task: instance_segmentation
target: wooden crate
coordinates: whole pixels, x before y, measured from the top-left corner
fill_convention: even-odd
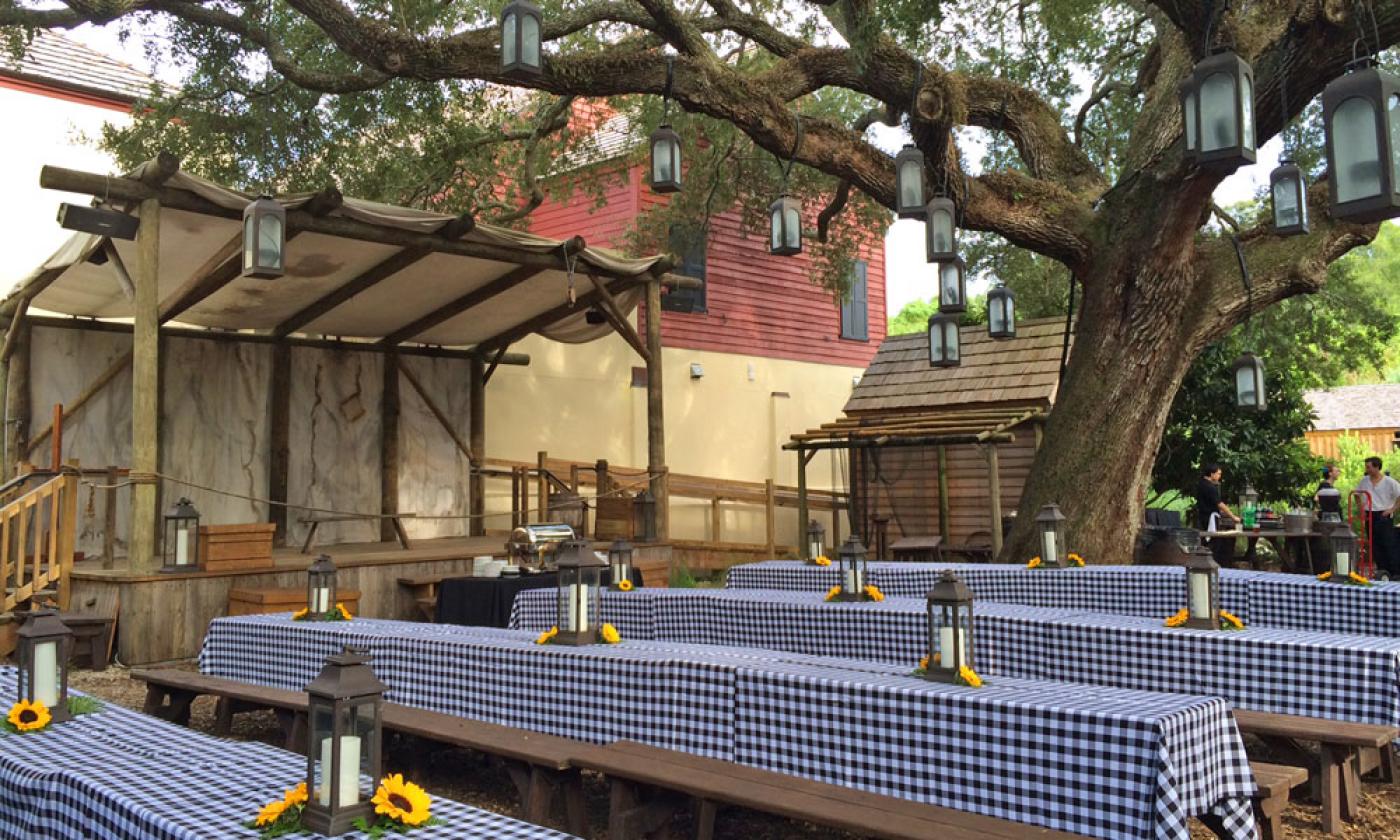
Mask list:
[[[619,496],[617,497],[603,497],[595,500],[596,510],[594,532],[594,539],[601,540],[634,539],[633,500],[630,496]]]
[[[229,591],[228,616],[286,612],[294,612],[307,605],[307,591],[305,587],[298,588],[234,588]],[[356,590],[338,590],[337,595],[338,602],[343,604],[352,615],[358,615],[360,592]]]
[[[268,569],[273,568],[272,551],[275,526],[272,522],[229,525],[204,525],[199,528],[199,556],[201,568],[207,571],[238,571]]]

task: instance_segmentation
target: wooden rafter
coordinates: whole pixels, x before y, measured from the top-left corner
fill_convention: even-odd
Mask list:
[[[628,343],[644,362],[649,362],[651,355],[642,339],[627,320],[625,315],[615,298],[607,289],[605,283],[598,277],[590,274],[589,277],[601,299],[598,307],[615,331]]]
[[[395,345],[410,339],[517,286],[545,270],[541,268],[521,266],[443,305],[384,337],[379,343],[386,345]]]
[[[135,288],[134,283],[120,255],[110,237],[103,239],[101,251],[118,284],[128,301],[135,301]]]
[[[574,313],[584,311],[602,301],[601,295],[596,291],[581,296],[573,303],[566,302],[511,328],[478,343],[477,348],[483,350],[493,349],[513,343]],[[615,293],[624,289],[635,281],[627,279],[619,279],[608,284],[608,290]]]

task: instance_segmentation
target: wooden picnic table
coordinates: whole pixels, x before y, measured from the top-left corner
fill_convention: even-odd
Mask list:
[[[942,558],[941,548],[942,536],[906,536],[892,543],[890,547],[894,560],[904,562],[941,562]]]

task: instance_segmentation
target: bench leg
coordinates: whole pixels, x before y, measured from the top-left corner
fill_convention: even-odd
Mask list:
[[[529,780],[528,793],[525,804],[525,817],[526,821],[542,826],[547,826],[549,819],[550,807],[553,799],[554,787],[548,775],[541,767],[531,767],[529,771]]]
[[[702,798],[696,800],[695,811],[696,823],[695,840],[715,840],[715,823],[718,807],[714,801]]]
[[[640,835],[629,832],[628,815],[637,808],[637,794],[635,785],[628,781],[614,778],[611,782],[609,810],[608,833],[609,840],[637,840]]]
[[[560,785],[564,795],[566,815],[566,828],[568,832],[579,837],[587,837],[589,830],[589,823],[587,813],[587,803],[583,790],[581,772],[575,768],[561,773]]]
[[[216,702],[214,730],[214,734],[221,737],[228,737],[231,733],[231,729],[234,712],[233,703],[229,698],[220,697]]]
[[[147,696],[143,708],[146,713],[181,726],[188,726],[190,715],[190,707],[193,701],[198,695],[193,692],[148,684]]]
[[[1321,766],[1320,773],[1323,831],[1330,834],[1335,834],[1340,832],[1348,810],[1355,810],[1347,808],[1348,787],[1352,788],[1353,797],[1355,784],[1347,785],[1347,777],[1351,768],[1351,751],[1323,744],[1320,751]]]

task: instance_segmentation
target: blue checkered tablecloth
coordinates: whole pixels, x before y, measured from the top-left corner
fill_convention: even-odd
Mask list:
[[[625,639],[654,639],[658,637],[655,621],[655,597],[669,590],[656,588],[637,588],[627,592],[604,588],[601,599],[601,621],[613,624]],[[512,629],[531,629],[546,630],[558,623],[557,589],[535,589],[522,591],[514,599],[508,625]]]
[[[263,804],[277,798],[305,777],[305,758],[261,743],[225,741],[109,704],[100,710],[39,732],[20,735],[0,732],[0,839],[15,840],[205,840],[212,838],[258,838],[258,832],[244,827]],[[432,840],[567,840],[570,836],[434,796],[432,811],[444,824],[416,829],[412,836]],[[0,697],[11,698],[15,691],[15,669],[0,667]],[[363,838],[367,835],[353,832],[345,836]]]
[[[1263,574],[1249,582],[1251,617],[1254,623],[1267,626],[1393,637],[1400,637],[1400,582],[1377,582],[1368,587],[1320,581],[1306,575]]]

